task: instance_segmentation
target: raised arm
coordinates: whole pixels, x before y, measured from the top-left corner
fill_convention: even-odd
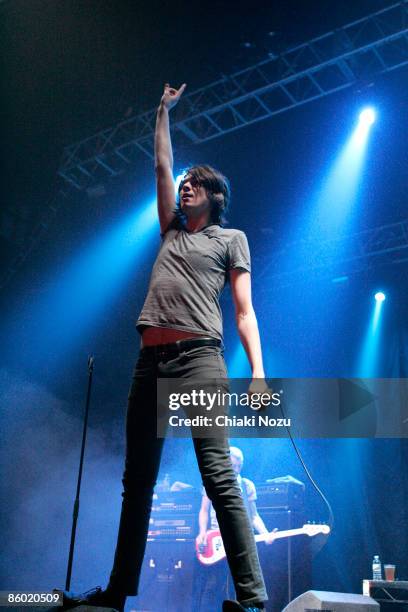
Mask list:
[[[171,88],[169,84],[165,84],[163,93],[157,113],[155,133],[155,166],[157,185],[157,192],[158,212],[161,232],[164,232],[174,217],[175,199],[175,187],[173,175],[173,157],[170,133],[169,120],[169,110],[176,105],[182,94],[187,84],[183,84],[178,90]]]

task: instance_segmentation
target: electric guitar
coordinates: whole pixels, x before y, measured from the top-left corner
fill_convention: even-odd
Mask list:
[[[204,565],[211,565],[226,557],[225,550],[221,535],[219,530],[211,530],[207,532],[207,541],[206,545],[200,545],[196,544],[196,552],[198,560]],[[300,528],[273,532],[262,534],[258,534],[254,536],[256,542],[264,541],[272,536],[273,540],[295,536],[304,534],[310,536],[314,536],[320,533],[327,535],[330,531],[330,527],[322,524],[306,524]]]

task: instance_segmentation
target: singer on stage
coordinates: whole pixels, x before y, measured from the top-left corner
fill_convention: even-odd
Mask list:
[[[220,172],[206,165],[197,165],[186,170],[176,195],[173,174],[173,159],[169,123],[169,112],[179,101],[185,89],[185,83],[178,90],[166,85],[158,108],[155,135],[155,162],[158,210],[161,232],[161,245],[153,269],[146,299],[137,323],[141,338],[141,346],[129,394],[126,428],[126,455],[123,479],[123,498],[116,552],[108,586],[105,590],[98,588],[83,594],[63,593],[66,608],[82,604],[110,606],[123,611],[126,597],[136,595],[146,543],[153,490],[158,474],[163,443],[156,434],[157,386],[157,377],[227,378],[223,349],[223,331],[219,296],[226,283],[230,283],[234,303],[237,328],[251,367],[253,380],[249,390],[266,391],[260,340],[256,318],[251,299],[250,255],[246,236],[241,230],[223,228],[230,197],[229,182]],[[230,458],[228,439],[195,438],[193,442],[205,491],[215,510],[236,592],[237,601],[224,602],[222,610],[256,612],[264,608],[263,603],[267,598],[253,533]]]

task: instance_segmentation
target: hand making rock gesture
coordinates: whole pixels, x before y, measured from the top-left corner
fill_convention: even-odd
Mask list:
[[[175,106],[178,102],[186,87],[185,83],[181,85],[181,86],[178,90],[169,86],[171,85],[167,83],[164,86],[164,91],[161,100],[161,104],[165,106],[169,110]]]

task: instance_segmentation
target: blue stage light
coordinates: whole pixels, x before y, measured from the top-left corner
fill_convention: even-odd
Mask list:
[[[378,375],[378,367],[381,331],[381,321],[383,317],[383,304],[386,297],[384,293],[380,291],[375,294],[375,302],[370,319],[369,318],[366,334],[362,346],[358,368],[358,376],[365,377],[372,377]]]
[[[385,294],[382,292],[377,292],[375,295],[375,299],[377,302],[381,302],[385,300],[386,298]]]
[[[175,180],[175,191],[177,195],[178,191],[181,182],[184,178],[185,176],[184,172],[183,174],[178,174]]]
[[[67,359],[70,352],[79,347],[83,347],[93,336],[97,327],[114,307],[115,301],[128,283],[134,283],[141,268],[141,263],[145,261],[158,243],[159,230],[156,200],[144,203],[114,224],[109,225],[104,232],[89,241],[87,245],[73,254],[61,269],[57,269],[43,282],[41,291],[30,300],[21,314],[20,330],[15,334],[19,339],[14,345],[25,344],[25,358],[42,364],[44,359],[52,357],[52,365],[47,366],[48,370],[59,365],[62,359]],[[26,333],[30,322],[31,329],[30,334]]]
[[[365,125],[366,127],[370,126],[374,123],[376,118],[376,114],[374,109],[370,107],[367,107],[360,112],[359,119],[360,123]]]

